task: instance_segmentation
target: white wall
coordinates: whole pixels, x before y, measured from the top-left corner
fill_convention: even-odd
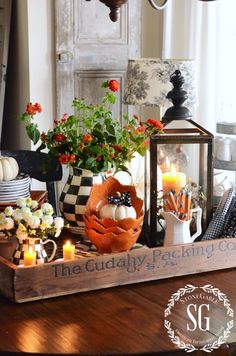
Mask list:
[[[15,149],[32,149],[33,147],[25,132],[24,125],[16,119],[19,114],[24,112],[26,103],[29,101],[42,103],[43,109],[43,113],[39,114],[37,120],[40,130],[47,130],[52,126],[55,114],[55,78],[54,35],[54,19],[53,0],[15,0],[13,3],[13,10],[11,40],[11,47],[9,53],[9,59],[7,77],[6,99],[4,116],[3,129],[2,148]]]
[[[54,42],[54,27],[53,0],[28,0],[28,36],[29,58],[29,87],[30,101],[42,103],[41,104],[43,108],[42,114],[38,114],[38,121],[40,130],[47,130],[52,127],[55,116],[55,65]]]

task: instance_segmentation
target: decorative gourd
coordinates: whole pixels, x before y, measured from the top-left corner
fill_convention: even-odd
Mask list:
[[[101,209],[99,213],[99,217],[102,218],[108,218],[119,221],[120,220],[128,218],[132,218],[136,219],[136,212],[132,205],[129,191],[121,195],[117,196],[109,196],[108,198],[109,204],[104,205]]]
[[[19,172],[19,167],[17,161],[12,157],[6,157],[0,156],[0,181],[8,181],[14,179],[15,179]]]

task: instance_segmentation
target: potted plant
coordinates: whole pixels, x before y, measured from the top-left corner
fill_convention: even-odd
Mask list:
[[[83,217],[82,217],[89,194],[92,185],[103,181],[108,171],[113,172],[121,170],[126,170],[126,163],[130,161],[136,152],[143,156],[148,146],[148,138],[153,134],[157,134],[162,133],[163,125],[160,121],[150,118],[145,122],[141,122],[137,116],[129,117],[126,114],[123,119],[126,125],[122,126],[120,121],[113,118],[111,107],[116,101],[116,97],[115,93],[119,91],[119,82],[115,80],[103,82],[102,87],[106,90],[100,104],[88,104],[85,99],[74,98],[72,105],[75,113],[71,115],[65,114],[59,119],[54,120],[54,128],[45,133],[40,133],[35,118],[36,114],[42,111],[41,105],[37,103],[28,103],[25,112],[20,116],[20,120],[25,121],[27,133],[34,144],[40,143],[38,150],[47,149],[48,154],[58,158],[60,163],[68,165],[72,168],[71,173],[60,197],[60,208],[65,219],[73,226],[79,227],[76,231],[83,234],[84,228]]]

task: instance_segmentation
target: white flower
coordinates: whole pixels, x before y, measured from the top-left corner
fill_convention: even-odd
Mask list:
[[[0,214],[0,225],[4,225],[5,223],[6,216],[3,212],[1,213]]]
[[[53,217],[49,215],[43,215],[42,219],[42,223],[43,223],[48,227],[50,227],[53,223]]]
[[[23,219],[24,220],[29,224],[28,222],[30,219],[32,215],[32,213],[30,209],[31,208],[25,207],[21,209],[21,211]]]
[[[26,197],[28,198],[25,198],[25,203],[27,207],[31,207],[32,199],[30,197]]]
[[[42,218],[43,214],[42,210],[40,209],[36,210],[34,213],[33,211],[33,215],[39,218],[40,220]]]
[[[48,203],[43,203],[45,204],[42,204],[41,208],[43,212],[43,214],[49,215],[53,215],[53,209],[52,205]]]
[[[56,229],[60,229],[63,228],[64,224],[64,219],[60,217],[56,217],[55,219],[54,217],[54,225]]]
[[[18,208],[14,210],[12,215],[15,220],[15,221],[20,222],[23,218],[21,209]]]
[[[60,217],[56,217],[55,219],[54,217],[54,225],[56,229],[55,237],[58,237],[59,236],[64,225],[64,219]]]
[[[8,230],[12,229],[14,226],[14,220],[12,218],[8,217],[6,217],[5,222],[5,229]]]
[[[37,216],[31,215],[27,221],[27,222],[31,229],[35,229],[39,227],[40,225],[40,220]]]
[[[32,200],[30,206],[31,209],[33,210],[37,208],[38,206],[38,202],[34,200]]]
[[[6,216],[11,216],[12,215],[14,210],[13,209],[11,206],[9,206],[5,208],[4,212]]]
[[[21,208],[27,207],[26,206],[25,198],[18,198],[17,201],[17,205]]]

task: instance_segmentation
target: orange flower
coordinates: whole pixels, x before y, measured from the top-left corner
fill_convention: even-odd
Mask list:
[[[122,146],[120,143],[119,145],[115,145],[114,148],[117,152],[122,152]]]
[[[147,120],[147,123],[151,125],[152,126],[156,127],[157,129],[162,130],[163,128],[163,124],[159,121],[151,118]]]
[[[60,133],[56,134],[54,136],[55,141],[60,142],[64,141],[66,137],[65,136],[64,134]]]
[[[116,92],[119,90],[119,82],[116,80],[111,80],[108,82],[108,86],[111,91]]]
[[[70,158],[70,156],[66,154],[61,154],[61,156],[59,158],[59,162],[62,164],[67,164],[69,162]]]
[[[26,107],[26,113],[29,115],[35,115],[37,111],[36,111],[35,107],[32,103],[28,103]]]
[[[37,113],[38,111],[38,113],[42,112],[42,108],[41,104],[40,104],[36,102],[34,105],[34,107]]]
[[[75,154],[71,154],[69,157],[70,164],[71,163],[76,163],[76,158]]]
[[[47,139],[47,134],[44,132],[42,132],[41,135],[42,136],[40,136],[42,141],[46,141]]]
[[[143,125],[139,126],[135,131],[136,134],[138,134],[142,132],[144,133],[146,129]]]
[[[62,122],[66,122],[68,119],[69,115],[66,113],[64,113],[61,119]]]
[[[90,143],[91,142],[93,138],[91,134],[85,134],[83,137],[83,141],[86,143]]]

